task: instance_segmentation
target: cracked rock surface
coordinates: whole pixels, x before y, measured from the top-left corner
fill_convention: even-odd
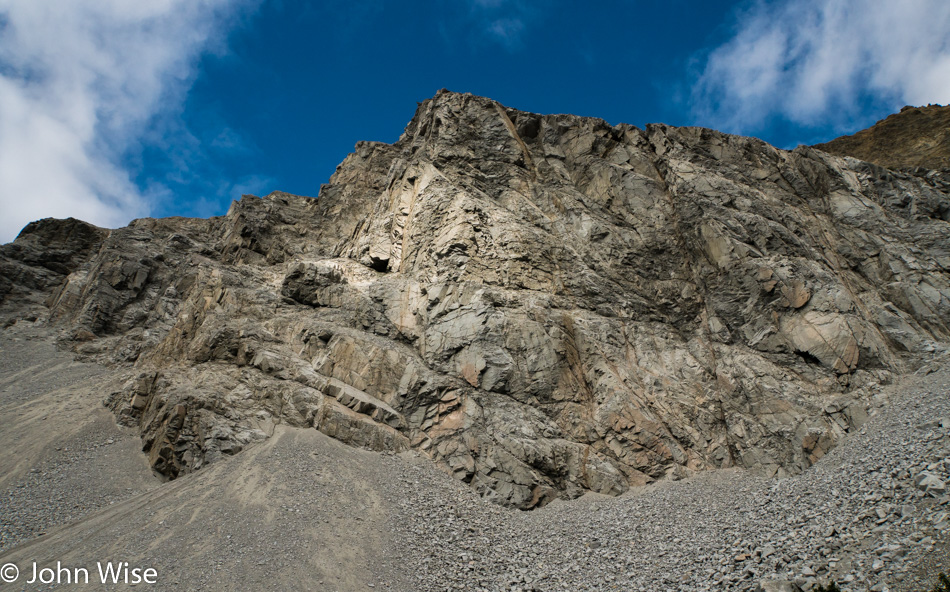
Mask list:
[[[609,495],[711,469],[750,468],[767,477],[796,475],[812,465],[865,423],[881,386],[945,350],[950,336],[950,177],[940,172],[897,171],[803,147],[789,153],[759,141],[698,128],[612,126],[598,119],[520,112],[485,98],[444,92],[423,103],[396,144],[359,143],[315,199],[280,193],[242,199],[219,219],[138,219],[125,228],[107,231],[77,222],[43,221],[1,249],[0,314],[7,323],[35,320],[61,332],[61,341],[83,357],[111,364],[123,373],[106,398],[122,424],[139,430],[151,468],[173,479],[245,450],[286,427],[313,428],[345,443],[377,451],[417,451],[484,497],[525,510],[590,492]],[[39,240],[71,263],[54,269],[34,254]]]

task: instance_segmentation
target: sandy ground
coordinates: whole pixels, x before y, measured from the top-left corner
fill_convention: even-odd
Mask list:
[[[153,489],[162,482],[152,474],[141,451],[141,439],[131,430],[118,427],[113,416],[102,404],[103,388],[111,377],[110,372],[97,365],[75,362],[70,354],[57,350],[49,338],[38,332],[6,330],[0,334],[0,446],[0,551],[26,539],[40,535],[51,527],[69,522],[135,494]]]
[[[350,448],[315,431],[278,427],[274,437],[233,457],[173,482],[163,483],[148,467],[137,435],[118,426],[102,404],[111,371],[93,364],[75,362],[40,333],[6,331],[0,341],[0,356],[6,361],[0,375],[0,525],[3,536],[2,563],[15,563],[21,571],[17,590],[49,589],[47,585],[23,583],[32,577],[34,561],[40,567],[85,568],[89,573],[89,589],[98,589],[98,563],[125,561],[135,567],[156,569],[159,589],[197,590],[277,589],[282,590],[359,590],[393,587],[392,570],[382,559],[390,546],[386,483],[400,482],[390,473],[407,463],[391,456]]]
[[[372,476],[375,470],[385,471],[383,457],[344,446],[315,431],[278,428],[273,438],[237,456],[167,484],[155,491],[142,493],[18,547],[1,560],[16,563],[25,574],[32,570],[31,563],[54,567],[57,560],[70,567],[89,567],[92,589],[97,589],[93,569],[99,561],[126,561],[135,567],[155,568],[162,589],[191,590],[366,590],[375,587],[385,589],[393,584],[382,564],[384,549],[388,548],[387,510]],[[26,585],[23,590],[45,589]]]

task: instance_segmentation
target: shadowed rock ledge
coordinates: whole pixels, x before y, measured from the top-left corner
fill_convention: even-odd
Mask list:
[[[122,422],[139,428],[152,466],[172,479],[271,435],[278,424],[313,428],[347,443],[378,450],[417,449],[486,496],[523,509],[590,491],[616,495],[633,486],[711,468],[739,466],[774,474],[800,473],[866,419],[876,388],[944,349],[950,337],[950,176],[940,171],[896,171],[804,147],[788,152],[753,139],[697,128],[611,126],[598,119],[520,112],[485,98],[442,91],[423,103],[396,144],[359,143],[315,199],[278,192],[235,202],[226,216],[209,219],[140,219],[109,232],[78,221],[36,222],[0,251],[2,321],[36,317],[58,327],[77,353],[127,367],[127,382],[107,399]],[[44,267],[43,249],[64,252],[62,268]],[[55,230],[38,242],[34,225]]]

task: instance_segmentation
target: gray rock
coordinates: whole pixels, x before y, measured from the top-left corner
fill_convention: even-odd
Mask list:
[[[935,497],[939,496],[946,492],[946,484],[936,475],[927,471],[923,471],[916,476],[914,480],[915,485],[918,489]]]
[[[128,366],[129,382],[107,400],[124,423],[138,427],[152,467],[172,479],[244,448],[239,434],[272,433],[278,423],[315,429],[356,446],[395,451],[415,449],[487,498],[525,510],[590,491],[611,495],[658,480],[677,481],[707,469],[742,467],[782,477],[806,470],[869,420],[876,390],[950,341],[950,280],[945,259],[950,235],[944,211],[950,185],[945,175],[893,171],[805,147],[788,152],[758,141],[697,128],[611,126],[598,119],[519,112],[485,98],[442,92],[422,104],[396,144],[359,143],[315,199],[276,192],[262,198],[247,195],[219,219],[143,219],[108,233],[87,228],[70,264],[34,288],[68,343],[83,356]],[[36,271],[38,263],[24,256],[14,263]]]
[[[785,580],[760,580],[757,589],[756,587],[757,592],[801,592],[802,589],[793,581]]]

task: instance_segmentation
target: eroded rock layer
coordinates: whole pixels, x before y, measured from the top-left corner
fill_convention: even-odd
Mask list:
[[[244,198],[220,219],[143,219],[100,236],[97,250],[52,289],[47,301],[50,321],[64,327],[78,352],[129,365],[129,381],[108,400],[124,422],[139,426],[154,468],[173,478],[269,436],[278,423],[315,428],[347,443],[379,450],[419,449],[458,478],[501,503],[527,508],[590,490],[612,495],[653,480],[716,467],[743,466],[778,474],[801,472],[865,419],[873,389],[937,351],[950,340],[950,175],[901,172],[807,148],[784,152],[757,140],[696,128],[611,126],[598,119],[516,112],[486,98],[442,92],[421,105],[397,144],[360,143],[315,199],[282,193]]]

